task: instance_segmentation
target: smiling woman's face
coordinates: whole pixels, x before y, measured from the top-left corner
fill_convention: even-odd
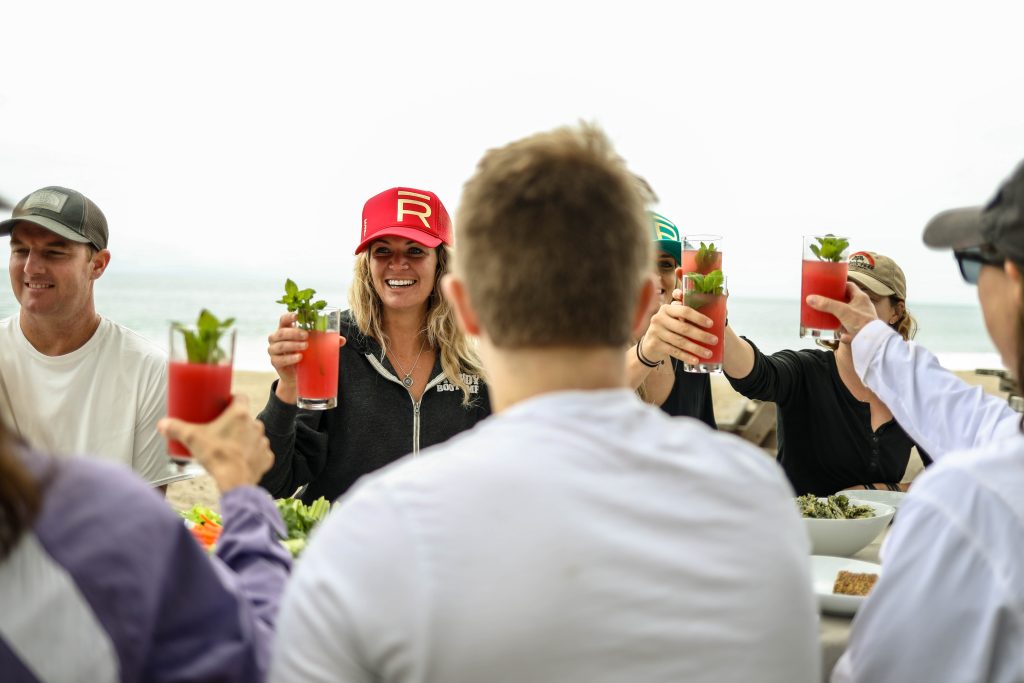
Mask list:
[[[373,242],[368,246],[370,269],[373,286],[386,309],[399,310],[424,306],[433,290],[437,263],[436,249],[429,248],[412,240],[395,237],[386,237]]]

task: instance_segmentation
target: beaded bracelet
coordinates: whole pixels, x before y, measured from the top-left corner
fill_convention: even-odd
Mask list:
[[[649,368],[655,368],[661,366],[664,362],[663,360],[655,362],[648,359],[642,354],[641,347],[643,341],[645,337],[645,335],[641,337],[636,346],[636,354],[640,363]]]

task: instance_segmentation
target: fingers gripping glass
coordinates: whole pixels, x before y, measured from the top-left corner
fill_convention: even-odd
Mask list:
[[[964,281],[969,284],[976,285],[979,277],[982,266],[987,265],[1001,268],[1006,260],[989,247],[981,246],[954,250],[954,256],[957,262]]]

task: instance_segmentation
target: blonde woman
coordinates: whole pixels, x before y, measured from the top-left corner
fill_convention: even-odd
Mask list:
[[[279,378],[261,415],[276,461],[261,483],[276,496],[287,496],[306,485],[302,497],[309,502],[322,495],[332,500],[347,490],[358,478],[401,457],[440,442],[468,428],[489,414],[490,407],[478,360],[468,338],[458,330],[451,307],[442,296],[437,282],[448,272],[452,240],[451,221],[443,204],[433,192],[402,187],[388,190],[369,199],[363,207],[361,236],[350,294],[351,309],[342,315],[338,407],[325,411],[298,410],[295,366],[306,347],[306,332],[294,327],[295,314],[282,315],[279,327],[269,338],[268,352]]]

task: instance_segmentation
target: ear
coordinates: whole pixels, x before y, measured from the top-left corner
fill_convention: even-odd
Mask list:
[[[899,300],[894,307],[895,320],[891,324],[898,322],[903,319],[906,309],[905,302]]]
[[[442,293],[453,308],[458,323],[463,332],[471,336],[478,337],[481,333],[478,318],[470,303],[464,283],[454,274],[450,273],[443,276],[440,282]]]
[[[90,258],[90,273],[91,279],[95,280],[102,276],[110,262],[111,255],[109,251],[105,249],[97,252]]]
[[[657,295],[655,289],[654,283],[651,278],[645,276],[637,301],[633,319],[631,336],[635,338],[639,337],[647,328],[650,324],[650,310],[654,303]]]

